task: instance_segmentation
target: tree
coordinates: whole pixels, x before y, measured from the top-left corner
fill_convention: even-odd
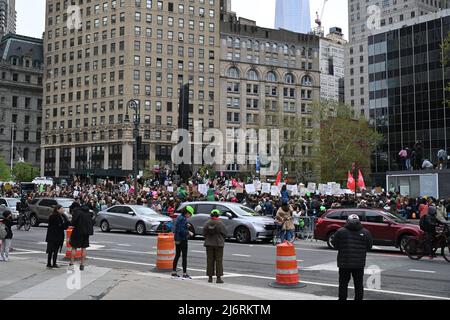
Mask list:
[[[352,169],[352,163],[356,163],[357,167],[363,171],[366,176],[370,171],[370,156],[382,138],[382,135],[368,125],[369,124],[365,118],[356,119],[353,115],[352,108],[342,104],[337,104],[334,111],[329,108],[322,108],[320,127],[320,142],[316,151],[316,158],[320,168],[321,182],[329,182],[333,181],[337,182],[345,180],[347,176],[347,172]],[[327,112],[327,109],[332,112]]]
[[[3,181],[10,181],[11,179],[11,174],[10,169],[3,157],[0,157],[0,180]]]
[[[12,173],[15,178],[16,183],[17,182],[28,182],[32,181],[35,177],[39,175],[39,169],[36,168],[32,166],[32,164],[24,162],[20,162],[13,166],[13,168]]]

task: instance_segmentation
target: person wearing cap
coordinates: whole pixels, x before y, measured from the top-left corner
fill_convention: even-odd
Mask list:
[[[208,282],[213,282],[213,276],[217,276],[216,283],[225,283],[222,279],[223,273],[223,253],[226,235],[227,235],[226,228],[222,220],[220,219],[221,213],[218,209],[213,209],[210,214],[211,218],[205,224],[203,230],[203,236],[205,237],[204,246],[206,247],[207,259],[207,276],[209,277]]]
[[[184,208],[183,213],[178,216],[175,222],[174,229],[174,237],[176,248],[176,252],[175,257],[173,263],[173,268],[172,277],[177,278],[181,278],[177,273],[177,267],[180,256],[182,256],[183,279],[192,279],[187,273],[187,264],[188,242],[188,237],[194,235],[189,231],[187,219],[194,215],[194,208],[189,205]]]
[[[348,290],[348,284],[351,277],[353,277],[355,292],[355,300],[363,300],[364,291],[363,284],[364,270],[366,262],[366,257],[367,253],[372,247],[373,242],[371,233],[363,227],[357,214],[353,214],[348,217],[346,225],[337,231],[331,241],[334,248],[338,250],[337,263],[339,270],[339,300],[347,300]]]

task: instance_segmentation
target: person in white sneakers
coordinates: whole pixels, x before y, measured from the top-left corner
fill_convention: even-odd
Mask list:
[[[12,227],[13,223],[12,219],[12,215],[10,211],[5,211],[3,214],[3,218],[4,218],[2,222],[5,226],[6,228],[6,235],[5,239],[3,239],[0,251],[0,260],[7,262],[9,261],[9,252],[11,245],[13,236]]]

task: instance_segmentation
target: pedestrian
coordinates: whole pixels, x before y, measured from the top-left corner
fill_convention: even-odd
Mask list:
[[[406,158],[405,165],[406,163],[406,170],[409,171],[412,169],[411,161],[412,159],[412,152],[410,148],[406,147],[405,149],[407,153]]]
[[[437,208],[437,216],[436,216],[439,221],[445,221],[446,219],[446,211],[445,204],[444,200],[440,200],[438,204],[436,210]]]
[[[416,169],[420,170],[421,168],[422,170],[423,157],[424,153],[422,143],[419,139],[419,141],[417,141],[414,147],[415,151],[415,155]]]
[[[406,148],[402,148],[398,154],[400,158],[401,168],[402,170],[406,170],[407,166],[406,167],[407,152]]]
[[[438,169],[441,170],[445,168],[445,162],[447,159],[447,153],[444,149],[440,149],[437,154],[438,160]]]
[[[218,209],[213,209],[210,214],[211,218],[205,224],[203,230],[203,236],[205,237],[204,246],[206,247],[207,259],[207,270],[208,282],[213,283],[213,276],[217,276],[216,283],[225,283],[222,279],[223,273],[223,255],[225,240],[227,233],[226,228],[223,222],[220,218],[221,213]]]
[[[282,201],[282,205],[281,206],[278,210],[275,219],[277,223],[281,226],[282,234],[283,234],[282,239],[282,241],[291,241],[294,236],[295,226],[293,222],[293,215],[292,210],[289,205],[287,201]]]
[[[47,247],[46,253],[48,254],[47,264],[47,268],[59,268],[56,262],[57,260],[58,251],[61,251],[64,241],[64,232],[68,227],[69,223],[67,219],[64,214],[64,209],[61,205],[57,205],[54,209],[52,213],[49,217],[48,226],[46,237]]]
[[[12,218],[12,213],[8,210],[3,212],[3,219],[2,223],[4,224],[6,231],[6,235],[2,242],[1,248],[0,251],[0,261],[3,261],[8,262],[9,260],[9,253],[12,242],[13,235],[12,228],[13,223]]]
[[[430,170],[434,169],[434,167],[433,163],[432,163],[427,159],[425,159],[422,164],[422,169],[426,170]]]
[[[177,273],[177,264],[181,254],[182,257],[183,279],[192,279],[187,273],[187,264],[188,242],[188,237],[194,235],[189,231],[187,219],[194,215],[194,208],[188,205],[184,209],[182,213],[178,217],[175,222],[174,229],[174,237],[176,248],[176,252],[175,257],[173,263],[173,268],[172,277],[177,278],[181,278]]]
[[[210,201],[215,201],[215,194],[212,182],[209,186],[209,187],[207,191],[207,200]]]
[[[81,249],[81,254],[80,271],[84,270],[86,255],[86,250],[89,246],[89,238],[93,233],[93,218],[89,208],[85,205],[73,208],[73,214],[71,224],[73,227],[72,233],[69,241],[72,248],[71,255],[71,260],[69,265],[69,269],[73,270],[75,254],[77,249]]]
[[[371,249],[373,241],[370,232],[362,226],[358,215],[353,214],[348,217],[346,225],[337,231],[331,241],[335,249],[338,249],[337,262],[339,270],[339,300],[347,300],[348,290],[348,284],[351,277],[353,277],[355,292],[355,300],[363,300],[364,291],[363,282],[364,270],[366,262],[366,257],[367,251]]]
[[[428,212],[429,207],[426,199],[424,198],[423,197],[420,201],[420,204],[418,209],[419,211],[419,218],[421,218],[429,213]]]
[[[287,202],[289,201],[289,193],[288,193],[286,184],[285,183],[282,187],[280,192],[281,196],[281,200]]]

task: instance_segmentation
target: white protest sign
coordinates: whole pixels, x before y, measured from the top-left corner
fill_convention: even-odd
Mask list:
[[[173,186],[168,186],[167,188],[168,192],[174,193],[173,192],[174,190]]]
[[[256,193],[256,190],[254,184],[246,184],[245,187],[245,189],[248,194],[252,194]]]
[[[208,188],[206,184],[199,184],[198,187],[198,192],[204,195],[207,195]]]
[[[278,186],[271,186],[271,195],[274,196],[278,196],[280,191]]]
[[[261,183],[259,180],[254,180],[253,183],[255,187],[256,190],[261,191],[262,184]]]
[[[308,183],[308,188],[307,186],[308,191],[314,193],[316,190],[316,184],[314,183]]]
[[[269,183],[262,183],[261,188],[262,193],[270,193],[271,188],[269,187],[271,187]]]

